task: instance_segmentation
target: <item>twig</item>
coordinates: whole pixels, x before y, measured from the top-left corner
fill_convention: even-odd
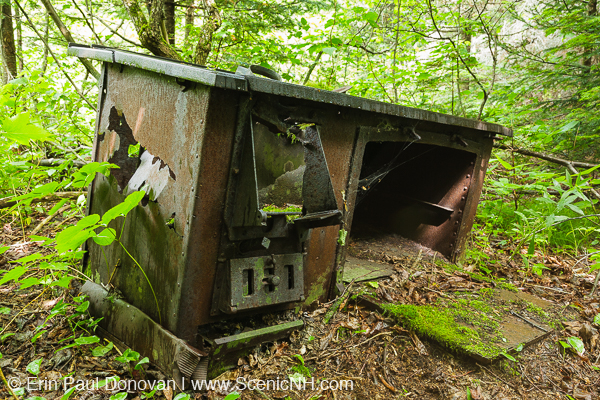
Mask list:
[[[505,150],[509,150],[523,155],[541,159],[547,161],[562,165],[566,167],[570,165],[577,168],[592,168],[597,166],[599,164],[594,164],[585,162],[566,160],[559,157],[554,156],[538,152],[520,148],[514,147],[507,145],[498,143],[494,143],[494,148]]]
[[[47,195],[40,198],[34,198],[30,203],[49,202],[64,199],[73,199],[84,193],[77,191],[71,191],[69,192],[57,192],[53,194]],[[0,199],[0,209],[5,208],[12,207],[18,203],[18,201],[10,200]]]
[[[70,76],[66,72],[62,66],[60,62],[53,52],[49,46],[47,42],[38,31],[25,11],[18,2],[19,1],[15,0],[15,3],[20,10],[26,18],[30,25],[32,29],[44,44],[48,51],[55,61],[57,65],[61,71],[73,86],[79,96],[89,105],[92,110],[96,110],[96,107],[83,95]],[[91,70],[90,73],[95,76],[99,78],[99,73],[94,69],[96,76]]]
[[[14,399],[14,400],[18,400],[17,396],[16,396],[12,390],[11,386],[8,383],[5,377],[1,368],[0,369],[0,375],[5,386]]]
[[[593,287],[590,293],[590,296],[593,296],[596,290],[600,277],[600,271],[599,269],[596,273],[596,276],[594,282]]]
[[[417,265],[421,259],[422,255],[422,249],[419,249],[418,255],[415,258],[412,264],[410,269],[413,270]]]
[[[320,51],[317,55],[316,59],[315,60],[311,65],[309,68],[305,77],[302,84],[305,85],[306,85],[310,78],[310,76],[318,63],[323,53],[323,51]]]
[[[139,43],[135,42],[125,37],[109,26],[105,21],[98,17],[97,18],[99,22],[103,25],[112,33],[116,35],[125,41],[129,42],[129,43],[138,47],[142,47],[143,46]]]
[[[390,384],[387,382],[381,374],[377,374],[383,385],[391,391],[395,393],[396,393],[397,390]]]
[[[75,0],[72,0],[72,2],[75,6],[82,16],[87,26],[89,27],[99,44],[104,45],[103,41],[100,38],[95,31],[93,27],[85,14],[77,4]]]
[[[360,346],[374,339],[379,336],[385,335],[389,335],[393,333],[391,332],[382,332],[362,342],[352,346],[349,347],[352,348]]]
[[[565,294],[573,294],[563,289],[550,287],[540,285],[532,284],[525,282],[523,283],[526,285],[527,285],[531,286],[554,291]]]
[[[32,300],[16,314],[15,315],[4,327],[0,333],[1,336],[6,330],[15,320],[18,316],[22,314],[25,309],[34,302],[40,297],[42,296],[49,286],[45,286],[41,293]]]
[[[499,377],[495,374],[489,369],[482,365],[478,363],[476,365],[485,370],[489,373],[494,377],[513,389],[514,391],[518,393],[518,390],[513,385]]]
[[[522,320],[533,327],[534,327],[545,332],[549,332],[548,330],[533,322],[517,313],[511,310],[510,313],[518,318]]]
[[[337,298],[333,304],[328,310],[325,315],[323,319],[323,323],[328,324],[333,318],[342,304],[346,302],[346,300],[349,296],[350,292],[349,288],[350,288],[354,281],[354,280],[345,288],[344,292]]]
[[[47,217],[31,231],[29,235],[34,235],[36,234],[49,222],[57,215],[61,213],[71,207],[71,205],[67,204]]]
[[[48,159],[42,159],[32,162],[40,166],[44,166],[48,167],[53,166],[58,166],[67,161],[72,161],[73,163],[73,167],[80,168],[87,164],[88,164],[88,162],[77,160],[70,160],[55,158],[50,158]]]

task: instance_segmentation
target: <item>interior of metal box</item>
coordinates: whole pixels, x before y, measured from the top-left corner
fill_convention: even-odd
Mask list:
[[[351,240],[358,241],[391,236],[405,238],[439,252],[446,257],[450,256],[455,241],[467,194],[470,176],[477,156],[473,153],[446,147],[410,142],[368,142],[365,148],[358,187],[356,205],[350,232]],[[395,240],[396,245],[408,242]]]

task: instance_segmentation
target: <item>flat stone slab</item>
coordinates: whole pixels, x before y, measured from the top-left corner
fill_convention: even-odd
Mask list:
[[[380,263],[372,261],[357,258],[347,255],[344,267],[343,280],[346,284],[352,281],[358,282],[375,280],[391,276],[394,272],[393,267],[389,264]]]

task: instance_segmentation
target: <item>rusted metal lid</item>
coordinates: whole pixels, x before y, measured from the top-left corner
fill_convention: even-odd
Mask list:
[[[251,75],[243,75],[221,70],[215,70],[199,65],[156,56],[145,55],[133,52],[95,45],[91,47],[85,45],[69,43],[68,55],[131,66],[207,85],[226,89],[243,91],[258,92],[324,103],[382,114],[447,125],[451,125],[488,133],[494,135],[512,136],[512,130],[501,125],[439,113],[367,99],[342,93],[314,88]]]

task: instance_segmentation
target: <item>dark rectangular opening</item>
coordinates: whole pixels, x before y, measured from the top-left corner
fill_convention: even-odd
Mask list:
[[[292,265],[285,265],[285,267],[284,267],[287,272],[287,273],[288,281],[287,279],[288,285],[288,289],[294,289],[294,266]]]
[[[243,288],[244,286],[243,295],[245,296],[249,296],[255,293],[254,284],[254,270],[252,269],[246,269],[244,270],[243,271]]]
[[[408,239],[437,251],[447,257],[451,256],[456,239],[471,179],[476,154],[448,147],[410,142],[368,142],[365,148],[357,192],[356,206],[351,229],[351,239],[358,240],[392,235]]]

